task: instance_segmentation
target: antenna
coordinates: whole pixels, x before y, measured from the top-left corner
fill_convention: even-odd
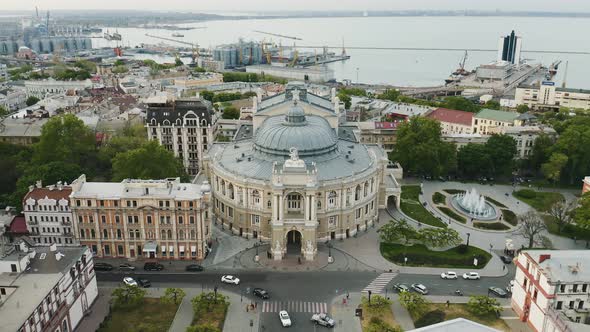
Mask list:
[[[35,6],[36,14],[37,19],[39,19],[39,13],[38,8],[39,7]]]
[[[566,66],[564,76],[562,83],[562,88],[566,88],[567,77],[568,71],[569,61],[566,61]]]

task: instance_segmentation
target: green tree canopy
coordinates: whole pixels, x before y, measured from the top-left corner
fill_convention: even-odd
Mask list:
[[[34,96],[29,96],[26,100],[26,104],[27,106],[31,106],[37,104],[40,100],[40,99]]]
[[[530,111],[530,109],[527,105],[523,104],[522,105],[518,105],[516,109],[518,113],[526,113]]]
[[[494,100],[490,100],[486,102],[483,107],[488,109],[499,110],[501,109],[501,106],[499,102]]]
[[[572,184],[590,173],[590,119],[579,118],[574,121],[565,123],[565,130],[561,135],[552,149],[552,153],[560,153],[567,156],[568,160],[563,172],[567,177],[568,182]]]
[[[112,295],[114,300],[114,304],[116,307],[131,308],[136,306],[142,303],[146,293],[146,291],[142,288],[135,286],[124,285],[118,288],[114,289]]]
[[[577,207],[574,211],[574,218],[576,225],[583,229],[590,230],[590,192],[586,192],[581,197],[578,202],[579,203]]]
[[[188,177],[180,160],[175,157],[173,153],[167,150],[156,141],[152,140],[144,144],[139,148],[125,152],[119,153],[112,159],[113,171],[113,181],[120,181],[127,178],[142,179],[161,179],[171,177],[181,177],[182,181],[187,181]]]
[[[10,113],[4,106],[0,105],[0,118],[7,116]]]
[[[388,89],[383,92],[383,93],[378,95],[377,98],[380,99],[388,100],[393,101],[398,101],[399,96],[400,98],[400,94],[399,90],[393,89]]]
[[[400,163],[409,173],[437,176],[447,174],[456,168],[456,152],[455,145],[451,143],[443,142],[441,138],[441,130],[440,123],[436,120],[424,117],[412,117],[410,120],[400,125],[397,132],[397,141],[394,149],[391,155],[391,159]]]
[[[116,74],[120,74],[128,72],[130,70],[124,65],[117,65],[112,68],[112,73]]]
[[[445,98],[442,107],[450,109],[465,111],[475,113],[479,111],[480,107],[464,97],[453,96]]]
[[[351,99],[350,95],[343,93],[339,92],[337,95],[340,101],[344,103],[345,105],[345,109],[350,109],[351,105]]]
[[[240,110],[232,106],[227,106],[229,107],[224,108],[222,116],[223,119],[239,119],[240,115]]]
[[[400,242],[406,246],[410,241],[418,239],[418,232],[404,220],[398,221],[393,219],[378,230],[382,242],[389,243],[396,243]]]
[[[405,308],[411,313],[418,316],[422,314],[426,309],[429,302],[420,294],[412,292],[401,292],[399,295],[399,301],[401,305]]]
[[[551,156],[548,162],[543,164],[541,169],[543,174],[547,180],[551,182],[556,183],[560,180],[561,176],[561,172],[568,162],[568,158],[565,154],[561,153],[555,153],[551,155]]]
[[[486,296],[471,296],[468,302],[467,306],[469,311],[476,315],[481,316],[485,316],[491,314],[499,313],[502,310],[500,304],[497,299]]]
[[[516,145],[516,141],[510,136],[502,134],[493,134],[488,140],[485,145],[491,162],[492,170],[493,174],[497,176],[509,176],[514,168],[514,158],[517,152]]]
[[[484,175],[491,175],[491,164],[492,166],[491,158],[485,145],[481,144],[469,143],[468,144],[460,148],[457,153],[457,168],[461,174],[470,178],[475,178]]]
[[[429,247],[442,248],[442,247],[455,246],[461,243],[462,239],[457,231],[449,227],[444,228],[424,228],[420,229],[419,234],[419,238],[421,242],[425,245]]]
[[[551,154],[551,147],[555,144],[555,140],[550,136],[546,134],[540,134],[535,140],[533,146],[532,152],[527,158],[524,162],[527,168],[532,171],[536,173],[541,169],[541,165],[549,161],[549,158]]]
[[[166,288],[164,296],[162,297],[162,301],[165,303],[176,304],[176,305],[180,304],[180,303],[186,295],[185,291],[181,288]]]

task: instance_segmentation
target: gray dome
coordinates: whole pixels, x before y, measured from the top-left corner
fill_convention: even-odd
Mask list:
[[[255,149],[260,152],[276,155],[289,156],[290,150],[293,147],[297,148],[300,157],[315,156],[333,152],[337,147],[337,138],[333,130],[324,118],[316,116],[305,116],[304,110],[299,106],[295,104],[287,113],[285,117],[279,116],[269,117],[256,132],[254,140]]]

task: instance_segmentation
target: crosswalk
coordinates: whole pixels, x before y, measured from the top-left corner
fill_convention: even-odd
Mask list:
[[[328,313],[328,306],[326,302],[318,302],[296,301],[264,301],[262,304],[262,313],[269,313],[278,312],[282,310],[285,310],[289,312],[296,312],[319,313]]]
[[[366,287],[364,288],[362,292],[367,293],[368,293],[369,289],[373,293],[383,293],[383,291],[387,285],[391,280],[397,276],[397,273],[393,273],[389,272],[387,273],[383,273],[381,274],[375,279]]]

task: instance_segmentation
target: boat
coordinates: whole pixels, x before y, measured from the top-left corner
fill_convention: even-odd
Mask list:
[[[173,32],[172,37],[184,37],[184,35],[180,33],[174,33]]]
[[[112,34],[112,39],[115,40],[120,40],[122,39],[122,35],[118,33],[118,31]]]

